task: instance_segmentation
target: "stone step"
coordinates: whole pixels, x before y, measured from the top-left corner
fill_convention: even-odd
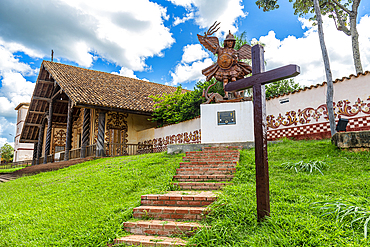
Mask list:
[[[16,178],[16,177],[10,174],[3,174],[5,175],[0,175],[0,182],[7,182],[13,180],[17,179]]]
[[[207,191],[172,191],[165,194],[159,194],[141,195],[141,206],[167,206],[188,207],[199,207],[206,206],[210,204],[215,201],[217,197],[213,192]]]
[[[219,181],[217,182],[226,181],[230,181],[233,179],[234,175],[177,175],[173,176],[173,178],[180,182],[196,182],[215,181]]]
[[[237,150],[236,152],[219,152],[207,153],[203,152],[193,153],[186,153],[186,155],[185,157],[193,158],[210,157],[229,157],[240,156],[240,154]]]
[[[242,149],[242,146],[221,146],[217,147],[203,147],[202,149],[203,151],[214,150],[238,150]]]
[[[238,160],[240,156],[239,152],[234,154],[212,154],[208,155],[204,154],[198,155],[187,155],[183,157],[183,160],[192,160],[197,159],[210,160],[215,159],[232,160]]]
[[[236,168],[234,167],[228,167],[226,166],[220,167],[214,168],[216,167],[210,167],[210,168],[202,166],[203,167],[192,166],[194,167],[188,168],[180,168],[176,169],[177,173],[177,175],[225,175],[232,174],[236,172]]]
[[[205,163],[214,162],[228,162],[230,163],[234,161],[237,162],[239,161],[239,157],[238,159],[213,159],[215,158],[209,159],[202,159],[204,158],[198,159],[189,159],[183,158],[183,161],[186,162],[207,162]]]
[[[133,209],[133,217],[141,219],[149,219],[172,220],[188,221],[193,220],[199,220],[203,219],[204,215],[206,212],[206,207],[185,207],[163,206],[140,206]]]
[[[187,241],[184,240],[179,238],[173,238],[161,236],[157,236],[135,235],[130,235],[128,236],[119,238],[114,240],[114,245],[119,244],[125,244],[131,246],[150,246],[159,247],[178,246],[186,246],[187,242]]]
[[[178,235],[191,236],[199,229],[203,226],[196,222],[177,222],[173,221],[151,220],[141,220],[139,221],[132,221],[124,222],[124,227],[125,231],[135,234],[146,235],[152,235],[165,236]]]
[[[177,187],[182,190],[219,190],[223,187],[227,185],[231,185],[233,183],[229,182],[186,182],[172,182],[172,185]]]
[[[180,162],[180,168],[187,167],[192,167],[196,166],[203,167],[201,166],[208,167],[214,167],[216,168],[222,166],[229,166],[234,167],[236,166],[238,162],[236,161],[192,161],[190,162]]]

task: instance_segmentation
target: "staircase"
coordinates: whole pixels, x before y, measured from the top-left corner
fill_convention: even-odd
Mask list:
[[[5,182],[10,181],[16,179],[16,176],[12,175],[14,174],[8,173],[6,174],[0,174],[0,182]]]
[[[165,194],[153,194],[141,196],[141,206],[133,209],[133,216],[136,220],[124,222],[124,229],[128,232],[134,234],[114,240],[114,244],[123,244],[137,246],[185,246],[187,242],[180,237],[185,236],[192,236],[198,229],[208,226],[203,226],[197,222],[201,220],[207,215],[207,211],[206,207],[216,200],[216,194],[212,191],[221,189],[224,186],[230,184],[236,169],[236,165],[239,160],[239,151],[240,147],[204,147],[202,151],[187,152],[181,163],[174,178],[173,185],[177,187],[180,191],[171,191]]]

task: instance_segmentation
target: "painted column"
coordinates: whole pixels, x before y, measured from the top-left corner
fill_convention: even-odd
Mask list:
[[[52,100],[49,104],[48,124],[48,125],[46,137],[45,144],[44,158],[44,162],[42,163],[46,164],[47,162],[47,156],[50,155],[50,145],[51,141],[52,123],[53,107],[53,103]]]
[[[73,113],[72,103],[70,99],[69,98],[68,105],[67,123],[66,141],[65,152],[64,160],[67,161],[69,160],[69,152],[71,148],[72,127]]]
[[[98,121],[98,132],[97,147],[96,156],[99,157],[103,157],[104,155],[104,148],[105,130],[105,117],[106,113],[105,111],[101,111],[99,112]]]
[[[32,166],[36,164],[37,156],[37,154],[38,142],[35,142],[34,144],[33,155]]]
[[[83,126],[82,141],[81,154],[81,158],[85,158],[86,156],[86,149],[89,144],[90,136],[90,109],[85,108],[84,111]]]
[[[44,121],[43,119],[42,124],[39,128],[39,134],[38,141],[37,154],[36,165],[38,165],[41,157],[42,152],[43,140],[45,125],[45,119]]]

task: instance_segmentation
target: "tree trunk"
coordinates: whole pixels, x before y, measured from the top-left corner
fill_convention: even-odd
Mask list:
[[[335,126],[335,122],[333,106],[333,84],[332,75],[330,67],[329,59],[324,39],[324,36],[322,24],[322,18],[318,0],[314,0],[314,4],[315,12],[318,24],[318,31],[321,49],[326,73],[327,85],[327,90],[326,103],[328,111],[328,114],[331,132],[331,136],[332,136],[336,133]]]
[[[357,12],[358,4],[353,3],[353,9],[350,14],[349,16],[350,18],[350,29],[352,44],[352,50],[355,68],[356,70],[356,74],[361,73],[363,73],[362,65],[361,63],[359,47],[359,43],[358,39],[359,35],[357,31],[357,22],[356,24],[357,18]]]

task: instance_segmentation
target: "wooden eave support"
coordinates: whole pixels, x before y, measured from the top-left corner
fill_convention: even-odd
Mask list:
[[[152,115],[152,112],[147,112],[134,110],[130,110],[118,108],[109,107],[99,106],[84,104],[78,103],[77,102],[76,107],[84,108],[88,108],[100,110],[105,111],[122,112],[134,114],[150,116]]]
[[[45,84],[53,84],[56,82],[52,81],[42,80],[38,80],[38,83]]]
[[[40,100],[44,101],[51,102],[51,99],[49,98],[34,96],[33,95],[32,100]]]
[[[37,140],[24,139],[20,139],[20,142],[25,143],[36,143],[39,141]]]
[[[29,123],[25,123],[25,126],[29,126],[38,127],[42,125],[43,124]]]

